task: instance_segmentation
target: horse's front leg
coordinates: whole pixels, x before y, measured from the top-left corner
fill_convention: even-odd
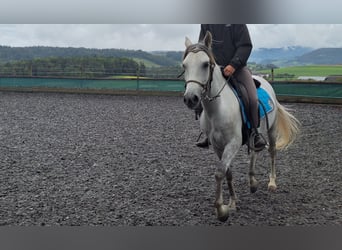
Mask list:
[[[216,195],[215,206],[217,214],[218,219],[223,222],[227,220],[229,216],[229,209],[227,205],[224,205],[222,188],[222,184],[225,176],[224,171],[225,173],[225,170],[219,168],[215,174],[216,186]]]
[[[231,143],[227,144],[222,154],[218,153],[218,155],[221,159],[215,175],[216,185],[216,195],[215,206],[217,214],[218,219],[223,222],[227,220],[229,216],[229,211],[236,211],[236,196],[233,184],[232,172],[230,166],[231,166],[231,162],[234,157],[238,151],[240,147],[240,143],[236,141],[231,141]],[[223,181],[226,177],[228,184],[228,188],[230,196],[228,205],[224,205],[222,186]],[[214,150],[217,152],[219,151]],[[214,148],[215,150],[215,145]]]

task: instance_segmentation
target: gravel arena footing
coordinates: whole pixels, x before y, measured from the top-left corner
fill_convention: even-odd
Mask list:
[[[194,118],[194,113],[186,108],[181,97],[126,96],[40,93],[0,92],[0,225],[132,225],[314,225],[342,225],[341,116],[342,106],[311,104],[285,104],[302,123],[300,138],[287,150],[277,154],[277,189],[273,194],[267,191],[269,169],[267,152],[261,152],[257,164],[258,191],[251,195],[248,184],[248,160],[246,147],[242,147],[233,164],[234,183],[238,198],[237,209],[224,223],[217,221],[214,209],[215,184],[214,173],[218,160],[212,149],[206,150],[195,147],[195,142],[199,133],[199,124]],[[228,198],[226,184],[224,199]]]

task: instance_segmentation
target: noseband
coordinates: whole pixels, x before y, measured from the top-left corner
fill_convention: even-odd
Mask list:
[[[203,44],[199,43],[188,46],[184,54],[183,59],[184,60],[189,53],[197,53],[201,51],[205,52],[209,58],[209,75],[208,79],[205,83],[195,80],[187,80],[185,83],[185,89],[189,83],[195,83],[199,85],[203,89],[201,94],[201,98],[204,99],[211,101],[215,99],[220,96],[220,94],[223,89],[225,85],[223,87],[219,92],[218,94],[213,97],[210,97],[209,95],[211,88],[213,78],[213,74],[214,70],[216,64],[213,56],[208,47]],[[182,75],[186,71],[183,71]]]

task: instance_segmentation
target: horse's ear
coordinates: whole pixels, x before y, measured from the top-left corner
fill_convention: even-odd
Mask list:
[[[207,31],[205,36],[203,40],[205,45],[209,48],[211,48],[212,42],[212,34],[208,31]]]
[[[185,44],[186,48],[190,46],[191,44],[192,46],[192,43],[188,37],[186,37],[185,40]]]

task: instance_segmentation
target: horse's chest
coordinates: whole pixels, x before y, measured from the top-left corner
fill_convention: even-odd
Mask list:
[[[217,147],[219,148],[224,147],[227,143],[227,135],[223,132],[225,131],[219,130],[212,130],[210,137],[211,143]]]

